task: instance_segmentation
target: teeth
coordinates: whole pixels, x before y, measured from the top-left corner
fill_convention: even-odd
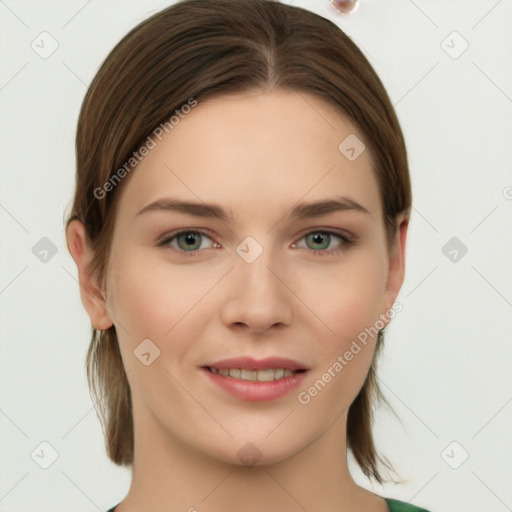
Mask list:
[[[234,369],[224,369],[208,368],[212,373],[248,381],[255,381],[266,382],[276,380],[287,377],[294,374],[295,372],[285,369],[280,368],[278,369],[252,370],[247,370],[232,368]]]

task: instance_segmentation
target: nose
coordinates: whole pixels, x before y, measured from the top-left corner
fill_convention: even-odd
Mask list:
[[[235,263],[235,267],[230,273],[230,288],[221,308],[221,319],[227,327],[237,326],[239,328],[244,327],[251,332],[258,333],[263,333],[272,327],[281,328],[292,323],[293,315],[292,303],[293,294],[289,289],[294,287],[289,283],[288,274],[282,272],[276,262],[271,260],[270,251],[264,251],[253,263],[248,263],[241,258]]]

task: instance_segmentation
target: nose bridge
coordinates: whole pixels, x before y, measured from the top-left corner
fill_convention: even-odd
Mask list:
[[[290,293],[282,281],[286,281],[286,278],[281,276],[282,272],[279,260],[278,253],[252,237],[247,237],[236,248],[236,258],[232,273],[233,285],[228,301],[224,304],[222,313],[224,322],[228,324],[239,323],[245,324],[252,330],[263,331],[275,324],[289,324],[292,319],[292,307]]]
[[[250,236],[244,239],[236,248],[236,252],[241,260],[235,263],[235,269],[236,279],[239,279],[241,285],[246,287],[253,297],[259,294],[265,295],[270,298],[269,294],[282,293],[277,289],[281,284],[274,274],[275,273],[279,274],[279,265],[276,253],[270,246],[268,241],[271,237],[267,237],[263,242],[261,236],[259,243],[254,237]]]

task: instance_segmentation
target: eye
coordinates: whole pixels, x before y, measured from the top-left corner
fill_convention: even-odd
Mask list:
[[[190,255],[195,255],[201,249],[209,248],[202,245],[203,238],[212,240],[206,233],[197,230],[183,229],[182,230],[178,230],[171,233],[167,237],[157,244],[159,246],[169,246],[177,251],[190,253]],[[215,246],[220,246],[215,241],[210,247]],[[172,243],[176,241],[176,244]]]
[[[301,240],[306,239],[306,248],[311,249],[314,255],[333,255],[347,249],[353,242],[346,237],[329,231],[314,231],[305,235]],[[327,249],[333,237],[340,241],[335,249]],[[297,243],[292,245],[297,247]]]

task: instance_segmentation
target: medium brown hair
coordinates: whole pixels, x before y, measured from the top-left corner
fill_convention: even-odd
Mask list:
[[[108,55],[88,88],[79,116],[76,137],[76,184],[72,208],[65,227],[74,219],[82,221],[94,255],[90,269],[102,284],[105,280],[117,202],[128,175],[100,199],[95,194],[133,155],[157,126],[166,121],[192,97],[197,101],[217,95],[252,91],[271,92],[275,90],[308,93],[326,101],[356,127],[370,153],[383,207],[383,221],[389,249],[396,238],[396,218],[402,212],[410,213],[412,197],[405,142],[395,112],[383,85],[367,59],[349,37],[332,22],[312,12],[270,0],[183,0],[146,19],[130,31]],[[100,411],[108,457],[117,465],[133,465],[134,444],[131,394],[120,354],[116,332],[113,326],[103,332],[93,329],[86,360],[87,379]],[[365,475],[383,483],[377,467],[377,459],[390,467],[376,452],[372,435],[373,411],[376,401],[385,399],[379,388],[375,372],[375,364],[383,343],[383,332],[380,330],[372,363],[363,386],[349,409],[347,423],[347,444]]]

